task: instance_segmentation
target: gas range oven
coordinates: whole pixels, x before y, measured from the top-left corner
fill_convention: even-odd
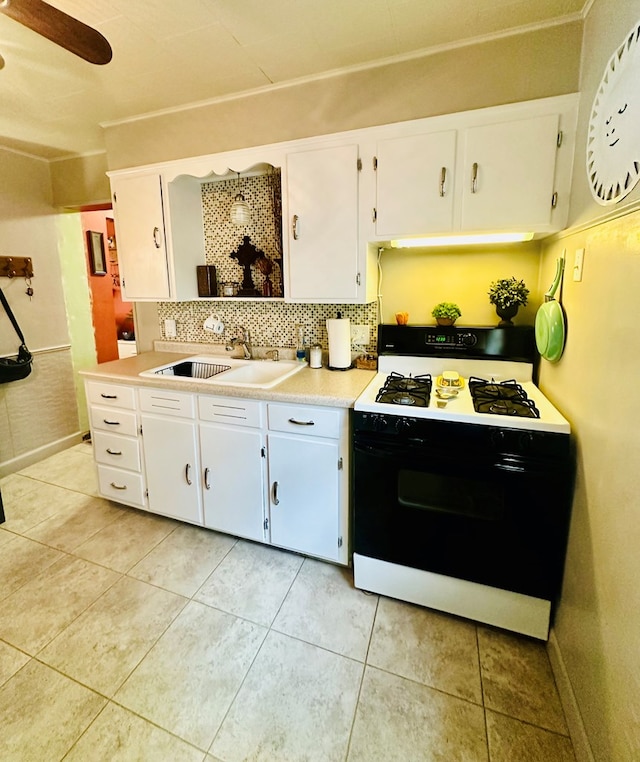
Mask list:
[[[379,370],[354,405],[352,476],[354,579],[358,587],[546,640],[554,606],[560,591],[572,497],[574,466],[569,423],[533,383],[536,358],[534,327],[473,328],[380,325],[378,334]]]

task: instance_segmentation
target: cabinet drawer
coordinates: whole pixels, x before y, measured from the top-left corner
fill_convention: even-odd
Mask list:
[[[142,475],[114,468],[104,465],[98,465],[98,478],[100,494],[117,502],[121,502],[138,506],[145,508],[144,489],[144,485]]]
[[[268,422],[270,430],[283,431],[304,435],[339,438],[340,434],[340,412],[334,409],[291,405],[268,404]]]
[[[131,436],[137,436],[137,417],[136,413],[117,409],[92,406],[90,409],[91,422],[94,429]]]
[[[90,403],[105,406],[111,406],[134,410],[136,406],[135,401],[135,392],[134,388],[115,384],[95,382],[87,382],[87,397]]]
[[[199,415],[201,420],[258,428],[262,426],[262,404],[258,401],[233,398],[208,396],[203,395],[198,398]]]
[[[105,432],[96,432],[93,438],[94,450],[94,456],[97,462],[133,471],[141,471],[141,463],[139,440]]]
[[[142,411],[174,416],[180,417],[195,418],[195,406],[193,394],[177,392],[170,390],[140,389],[139,392],[140,406]]]

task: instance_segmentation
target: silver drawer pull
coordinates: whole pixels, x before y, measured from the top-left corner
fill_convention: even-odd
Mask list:
[[[113,451],[109,448],[106,448],[106,452],[111,455],[117,456],[121,456],[122,455],[122,451]]]
[[[126,490],[128,486],[124,485],[119,485],[113,482],[111,482],[110,485],[113,489],[120,490]]]
[[[121,425],[119,421],[112,421],[105,419],[103,419],[103,422],[108,425],[113,425],[113,426],[117,425]]]
[[[211,486],[209,478],[210,472],[210,470],[207,466],[204,471],[204,483],[205,489],[210,490]]]
[[[101,393],[101,395],[100,396],[105,399],[117,399],[117,395],[113,395]]]
[[[312,420],[308,421],[300,421],[293,418],[290,418],[287,420],[291,423],[295,425],[306,426],[312,426],[316,423]]]
[[[292,218],[292,236],[294,240],[299,240],[299,216],[294,214]]]
[[[160,248],[162,244],[162,236],[161,236],[159,227],[155,226],[153,230],[153,241],[156,248],[156,249],[160,249]]]
[[[474,194],[477,192],[478,166],[478,162],[474,162],[472,166],[471,190],[471,193]]]
[[[441,171],[439,189],[439,193],[440,197],[444,197],[445,193],[446,171],[446,167],[442,166]]]
[[[277,496],[278,488],[278,482],[274,481],[272,488],[272,501],[274,505],[278,505],[279,504],[279,500]]]
[[[185,467],[185,478],[188,485],[190,486],[192,485],[192,481],[190,476],[191,466],[188,462]]]

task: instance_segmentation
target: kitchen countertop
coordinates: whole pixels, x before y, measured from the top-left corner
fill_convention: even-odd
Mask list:
[[[365,387],[375,375],[375,371],[354,368],[347,371],[331,371],[326,368],[314,369],[307,367],[269,389],[223,386],[187,378],[169,377],[158,379],[139,376],[140,372],[195,355],[194,351],[185,352],[167,351],[151,351],[127,358],[103,363],[79,372],[84,378],[103,382],[110,381],[151,388],[169,388],[186,392],[305,404],[350,408]],[[197,354],[211,354],[212,358],[222,356],[217,353],[209,353],[201,351]]]

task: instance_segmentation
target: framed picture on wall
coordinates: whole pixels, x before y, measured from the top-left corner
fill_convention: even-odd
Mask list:
[[[104,241],[103,233],[94,231],[87,231],[87,242],[91,272],[92,275],[104,276],[107,274]]]

